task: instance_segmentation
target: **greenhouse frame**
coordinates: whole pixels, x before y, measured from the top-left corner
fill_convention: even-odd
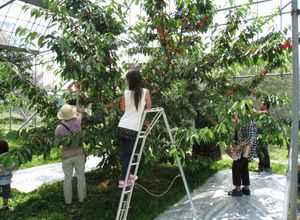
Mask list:
[[[292,83],[290,94],[292,94],[290,109],[291,122],[289,152],[286,180],[284,204],[282,215],[282,219],[297,219],[298,213],[297,198],[299,198],[297,179],[298,173],[299,121],[299,44],[299,16],[300,12],[298,0],[232,0],[228,1],[218,0],[212,1],[201,0],[185,2],[200,2],[205,5],[209,2],[213,2],[216,7],[214,17],[208,30],[203,31],[201,36],[206,39],[207,48],[212,48],[216,42],[210,41],[220,31],[228,25],[226,20],[234,11],[247,5],[252,13],[250,17],[245,17],[244,23],[251,22],[258,18],[272,19],[273,31],[286,31],[286,34],[291,41],[291,65],[289,70],[279,67],[267,75],[271,79],[290,79]],[[68,68],[69,63],[61,64],[69,60],[58,62],[54,49],[39,43],[39,39],[32,35],[32,43],[25,42],[30,39],[30,35],[21,38],[21,33],[25,34],[25,30],[39,36],[58,36],[63,32],[54,25],[53,18],[51,13],[42,16],[38,15],[39,11],[43,13],[49,11],[47,1],[33,0],[0,0],[0,53],[4,50],[7,56],[1,56],[0,62],[9,62],[13,63],[27,61],[30,67],[26,67],[30,73],[33,85],[44,90],[51,97],[61,96],[68,91],[68,85],[72,77],[60,77],[61,66]],[[139,24],[139,20],[146,12],[142,0],[121,1],[107,0],[107,4],[115,4],[127,13],[124,17],[126,21],[125,30],[115,42],[121,42],[115,54],[108,56],[109,60],[114,55],[121,57],[114,65],[119,67],[127,65],[129,67],[133,64],[138,64],[140,69],[148,62],[147,52],[132,51],[125,54],[122,50],[135,48],[135,43],[122,45],[123,39],[132,39],[124,34],[131,31]],[[2,113],[1,106],[5,102],[0,97],[0,119],[5,122],[0,124],[4,129],[6,134],[13,131],[21,132],[30,127],[37,128],[44,126],[43,117],[49,117],[45,115],[41,115],[38,109],[33,106],[8,106]],[[256,77],[255,73],[248,72],[244,74],[239,74],[232,77],[235,82],[243,82],[243,80],[250,80]],[[165,7],[169,17],[173,16],[177,2],[183,2],[170,0]],[[11,85],[11,92],[21,99],[25,98],[22,89],[16,89]],[[70,11],[68,21],[76,26],[76,16]],[[264,36],[264,31],[270,31],[268,24],[262,30],[261,35],[256,36],[258,42],[260,36]],[[59,4],[63,2],[73,2],[70,0],[50,0]],[[159,48],[159,43],[148,42],[153,48]],[[108,78],[106,83],[113,83],[113,79]],[[103,122],[100,127],[104,129],[107,125]],[[142,38],[135,37],[139,39],[135,42],[142,42]],[[94,5],[99,2],[90,0]],[[154,0],[151,2],[166,2]],[[18,52],[22,56],[15,56]],[[112,92],[105,92],[111,96]],[[53,94],[54,89],[58,94]],[[111,113],[112,116],[119,113]],[[102,3],[106,1],[98,1]]]

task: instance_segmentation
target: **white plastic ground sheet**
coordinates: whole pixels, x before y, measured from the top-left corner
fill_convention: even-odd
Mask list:
[[[12,180],[11,187],[16,189],[21,192],[29,193],[44,184],[50,184],[64,179],[64,176],[62,168],[62,163],[56,163],[54,164],[50,164],[34,167],[13,172],[13,176]],[[91,170],[95,169],[101,160],[99,157],[92,156],[88,156],[86,161],[85,172],[91,171]],[[75,171],[74,174],[75,176]]]
[[[250,182],[251,196],[234,197],[228,196],[227,193],[232,187],[232,181],[231,170],[225,170],[217,173],[208,179],[204,185],[195,190],[192,194],[193,201],[195,206],[198,217],[198,219],[210,220],[217,219],[238,220],[236,219],[259,220],[282,219],[283,206],[285,190],[286,178],[285,176],[277,175],[269,175],[265,172],[259,173],[250,172]],[[156,220],[182,220],[193,219],[191,208],[186,196],[183,199],[160,215]]]

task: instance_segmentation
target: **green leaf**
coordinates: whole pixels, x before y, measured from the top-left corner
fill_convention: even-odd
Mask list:
[[[39,37],[38,42],[38,46],[41,47],[43,46],[44,41],[45,37],[43,35]]]

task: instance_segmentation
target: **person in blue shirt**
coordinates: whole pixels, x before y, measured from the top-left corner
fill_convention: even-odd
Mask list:
[[[12,176],[12,169],[13,171],[16,167],[15,165],[7,166],[5,166],[0,160],[0,187],[1,195],[3,198],[3,205],[2,210],[6,210],[10,211],[14,210],[12,208],[8,206],[8,201],[11,196],[11,187],[10,187]],[[0,155],[9,151],[8,143],[6,141],[0,140]]]

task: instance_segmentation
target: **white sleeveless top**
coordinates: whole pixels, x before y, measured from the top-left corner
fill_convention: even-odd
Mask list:
[[[136,107],[134,101],[134,92],[129,90],[125,90],[124,94],[125,96],[125,111],[123,116],[122,116],[118,125],[118,127],[120,127],[136,131],[138,131],[140,126],[141,117],[145,107],[146,102],[145,101],[145,97],[147,89],[143,89],[143,93],[141,99],[139,103],[138,110],[136,110]]]

